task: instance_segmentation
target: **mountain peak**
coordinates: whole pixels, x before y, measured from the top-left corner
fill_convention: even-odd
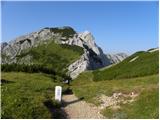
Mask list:
[[[74,29],[68,26],[63,26],[65,27],[54,27],[56,28],[50,27],[46,27],[37,32],[33,32],[29,34],[16,38],[16,39],[9,43],[3,48],[2,53],[2,54],[8,56],[6,57],[10,59],[4,59],[3,58],[2,63],[12,63],[17,62],[16,57],[16,56],[22,54],[20,53],[26,49],[36,47],[41,44],[45,43],[44,45],[50,41],[53,41],[58,44],[65,44],[73,46],[79,46],[84,49],[84,53],[79,60],[75,61],[73,64],[69,65],[68,69],[69,71],[69,75],[73,78],[77,77],[80,73],[88,69],[95,69],[103,67],[109,64],[109,63],[106,57],[101,49],[96,45],[95,40],[93,36],[90,31],[85,31],[81,33],[77,33]]]

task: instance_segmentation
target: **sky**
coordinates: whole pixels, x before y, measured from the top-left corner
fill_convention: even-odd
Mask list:
[[[90,2],[83,1],[79,2],[61,2],[51,1],[46,2],[42,1],[37,2],[29,1],[24,2],[24,1],[19,2],[3,1],[1,5],[2,15],[2,40],[7,42],[14,39],[19,36],[27,34],[31,32],[37,31],[43,28],[48,27],[55,27],[70,26],[78,32],[82,32],[86,30],[90,31],[93,35],[95,39],[96,44],[102,48],[105,53],[114,53],[123,52],[131,54],[137,51],[144,50],[149,50],[147,49],[158,47],[158,1],[143,1],[139,2],[134,1],[130,2],[128,1],[122,2],[118,1],[110,2],[112,1]]]

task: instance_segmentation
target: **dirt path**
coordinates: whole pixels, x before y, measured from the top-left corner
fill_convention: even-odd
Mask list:
[[[85,119],[104,119],[104,116],[100,114],[100,109],[98,109],[95,105],[88,103],[87,103],[82,99],[84,98],[79,99],[73,94],[69,95],[64,95],[62,98],[64,106],[64,108],[63,108],[67,115],[68,115],[67,118],[76,119],[80,119],[78,118]]]

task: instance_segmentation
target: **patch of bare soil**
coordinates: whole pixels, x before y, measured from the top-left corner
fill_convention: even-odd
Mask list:
[[[128,94],[126,94],[119,92],[121,93],[115,93],[111,96],[107,96],[103,94],[101,96],[97,98],[99,100],[100,104],[99,109],[103,109],[107,107],[109,107],[113,109],[118,109],[120,108],[119,104],[121,103],[123,104],[130,103],[136,100],[134,99],[139,95],[136,93],[132,92]]]
[[[96,106],[92,104],[88,103],[83,100],[83,98],[78,99],[74,94],[70,94],[72,95],[64,95],[62,98],[64,106],[63,108],[67,115],[68,115],[67,118],[72,119],[102,119],[106,118],[104,116],[100,114],[100,109]]]

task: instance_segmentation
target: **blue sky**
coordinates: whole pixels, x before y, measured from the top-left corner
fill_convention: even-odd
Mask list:
[[[158,47],[158,2],[154,1],[132,2],[113,2],[109,1],[103,2],[53,2],[35,2],[31,1],[25,2],[6,2],[2,1],[2,41],[8,41],[13,39],[17,37],[40,29],[46,27],[69,26],[73,27],[77,32],[81,32],[87,30],[91,32],[94,36],[97,44],[102,48],[105,53],[110,53],[125,52],[130,54],[140,50],[146,50],[154,47]]]

